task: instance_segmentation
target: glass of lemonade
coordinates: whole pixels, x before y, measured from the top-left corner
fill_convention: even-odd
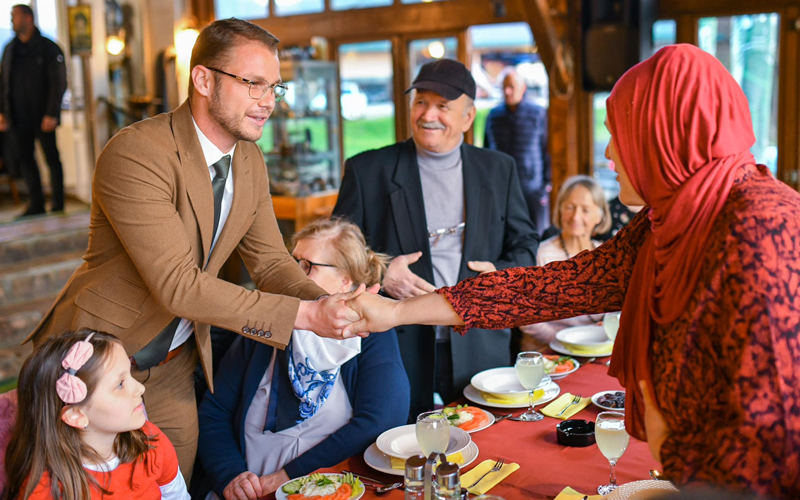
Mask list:
[[[609,460],[610,466],[610,479],[609,484],[599,486],[597,492],[602,495],[607,495],[618,487],[616,480],[615,466],[619,458],[624,454],[629,442],[629,436],[625,428],[624,413],[616,412],[603,412],[598,415],[595,425],[595,431],[596,443],[602,454]]]
[[[431,453],[445,453],[448,447],[450,436],[450,425],[445,415],[440,411],[430,411],[418,415],[416,422],[416,435],[418,443],[424,455],[428,458]]]
[[[603,321],[603,325],[605,332],[607,336],[611,341],[615,340],[619,327],[619,323],[621,312],[610,312],[604,314]]]
[[[538,421],[544,418],[542,414],[534,410],[533,396],[536,389],[539,385],[544,376],[544,359],[541,353],[537,352],[530,351],[526,352],[520,352],[517,356],[515,366],[516,374],[522,386],[529,391],[529,410],[518,417],[523,421]]]

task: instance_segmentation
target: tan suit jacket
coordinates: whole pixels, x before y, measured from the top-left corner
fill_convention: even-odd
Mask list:
[[[265,164],[260,148],[254,143],[239,140],[233,157],[234,191],[230,213],[209,260],[214,214],[213,195],[210,176],[187,102],[171,113],[159,115],[124,129],[111,139],[99,157],[94,176],[89,241],[83,263],[72,276],[45,317],[25,341],[39,342],[46,337],[81,328],[103,330],[121,338],[129,355],[141,350],[176,317],[193,320],[200,359],[209,385],[213,391],[210,325],[221,327],[283,349],[289,341],[301,299],[312,300],[326,293],[303,274],[286,249],[274,215]],[[234,249],[238,250],[258,289],[254,291],[217,279],[218,271]],[[268,332],[261,336],[247,332],[251,329]]]

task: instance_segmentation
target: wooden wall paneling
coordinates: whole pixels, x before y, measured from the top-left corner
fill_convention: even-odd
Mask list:
[[[472,62],[470,56],[472,52],[472,48],[468,34],[468,30],[466,28],[459,31],[456,37],[457,41],[457,59],[465,65],[470,70]],[[471,126],[465,134],[464,141],[469,144],[474,144],[474,126]]]
[[[573,92],[576,109],[576,132],[574,145],[577,158],[572,170],[568,171],[569,176],[580,174],[592,175],[593,169],[593,93],[584,90],[581,83],[583,79],[582,71],[583,67],[582,63],[583,55],[581,48],[583,47],[583,34],[580,21],[581,15],[581,0],[566,0],[569,2],[568,17],[564,18],[566,22],[565,29],[569,30],[569,38],[574,48],[574,88]]]
[[[777,177],[796,189],[800,189],[800,7],[795,6],[784,10],[781,14],[779,85],[778,134],[778,168]]]
[[[198,20],[199,27],[203,27],[213,21],[215,17],[214,12],[214,0],[191,0],[190,4],[191,14]]]
[[[407,43],[399,36],[392,37],[393,57],[393,76],[395,111],[395,125],[396,137],[397,143],[404,140],[408,137],[409,127],[409,113],[408,100],[404,93],[406,89],[405,82],[409,80],[407,66],[408,54]]]
[[[676,20],[676,43],[687,43],[695,45],[698,45],[698,27],[697,18],[690,14],[681,14],[675,18]]]

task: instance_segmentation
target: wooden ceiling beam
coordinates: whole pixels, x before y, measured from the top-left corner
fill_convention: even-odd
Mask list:
[[[457,0],[455,1],[423,3],[410,5],[396,4],[386,7],[370,8],[281,17],[276,16],[252,21],[280,38],[283,46],[291,45],[308,44],[311,36],[320,36],[333,41],[345,39],[360,38],[381,39],[399,35],[403,36],[461,30],[476,25],[527,21],[521,5],[528,0],[499,0],[505,2],[505,16],[497,17],[491,0]]]
[[[552,78],[555,76],[558,80],[554,84],[565,85],[573,75],[571,75],[564,57],[565,52],[553,18],[548,0],[517,0],[518,5],[530,25],[538,50],[541,59],[545,67],[549,70],[554,69],[556,75],[548,75]]]

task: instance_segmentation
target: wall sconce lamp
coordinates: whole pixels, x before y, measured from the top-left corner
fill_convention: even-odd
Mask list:
[[[427,51],[431,58],[436,59],[440,59],[444,56],[446,52],[444,44],[440,40],[430,42],[427,48]]]
[[[123,38],[119,36],[115,35],[107,36],[106,45],[106,50],[110,55],[116,56],[122,53],[125,48],[125,42]]]
[[[192,50],[199,35],[199,30],[192,27],[188,27],[178,31],[175,36],[175,42],[176,56],[179,61],[184,61],[188,62],[191,56]]]

